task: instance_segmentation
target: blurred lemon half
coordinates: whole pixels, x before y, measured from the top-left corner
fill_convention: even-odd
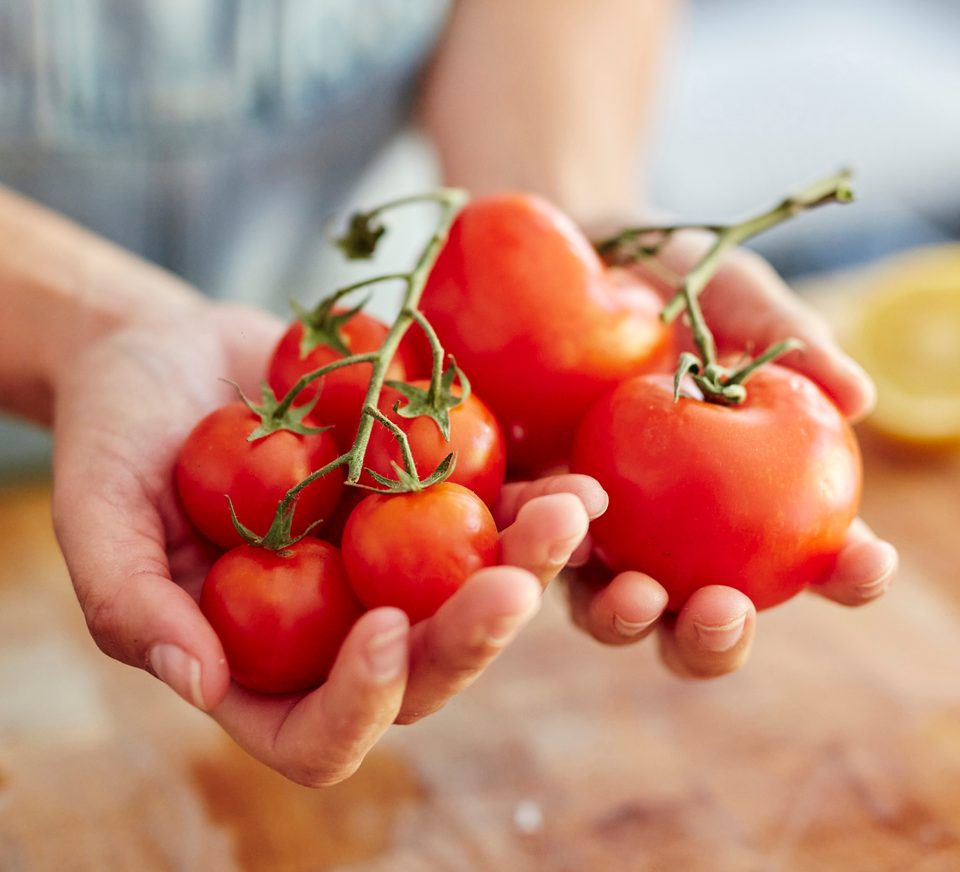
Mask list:
[[[848,350],[872,376],[877,385],[877,405],[867,422],[881,433],[900,441],[928,445],[960,442],[960,243],[917,250],[897,257],[880,266],[857,299],[844,331]]]

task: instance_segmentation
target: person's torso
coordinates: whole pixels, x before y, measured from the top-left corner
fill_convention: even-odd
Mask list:
[[[262,300],[265,285],[283,285],[318,239],[319,228],[367,162],[406,118],[416,79],[442,24],[448,0],[0,0],[0,180],[179,274],[211,293]]]

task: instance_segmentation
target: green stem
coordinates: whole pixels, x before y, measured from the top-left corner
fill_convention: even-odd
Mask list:
[[[807,210],[832,202],[850,202],[853,197],[849,183],[850,171],[844,171],[817,182],[797,194],[786,198],[774,208],[737,224],[727,225],[716,229],[716,238],[712,246],[685,278],[683,286],[665,306],[662,313],[663,320],[670,324],[687,306],[690,298],[696,298],[716,272],[721,259],[727,252],[753,237]]]
[[[429,403],[436,404],[442,389],[442,381],[445,355],[445,351],[433,327],[419,309],[411,313],[414,320],[423,331],[431,347],[432,361],[431,377],[428,397]]]
[[[392,273],[367,278],[358,281],[337,290],[333,296],[327,299],[337,300],[357,290],[373,285],[389,281],[402,281],[407,280],[409,273]]]
[[[400,312],[377,354],[367,392],[364,399],[364,407],[378,408],[378,402],[388,368],[402,339],[413,320],[430,272],[445,242],[456,215],[467,199],[466,192],[456,189],[440,189],[425,195],[402,198],[380,206],[367,215],[380,214],[388,209],[396,208],[418,202],[430,201],[437,202],[441,207],[441,215],[434,233],[428,241],[415,265],[408,275],[407,288]],[[364,415],[361,419],[354,443],[349,453],[347,483],[354,484],[358,481],[363,469],[363,461],[374,422],[373,416]]]
[[[341,358],[323,366],[304,375],[293,385],[279,402],[274,413],[275,418],[281,417],[290,407],[298,395],[309,385],[329,373],[341,368],[357,364],[372,362],[377,359],[377,352],[369,352]]]
[[[288,543],[290,527],[292,523],[292,507],[299,494],[307,487],[318,479],[346,463],[349,457],[349,452],[341,455],[319,469],[311,473],[288,491],[279,503],[273,524],[264,541],[275,539],[276,543],[271,541],[269,547],[282,548]],[[286,523],[280,523],[280,519],[286,519]]]
[[[757,358],[732,373],[718,364],[716,344],[699,304],[699,296],[716,273],[725,254],[759,233],[776,226],[804,211],[832,202],[850,202],[853,198],[848,170],[819,181],[783,200],[775,207],[739,223],[727,225],[675,225],[627,229],[597,244],[597,250],[611,262],[621,264],[636,260],[656,262],[656,258],[673,234],[686,229],[699,229],[712,231],[716,237],[705,254],[682,279],[676,292],[663,308],[660,319],[670,324],[686,310],[692,335],[700,357],[687,353],[683,354],[676,374],[674,393],[678,397],[683,376],[690,374],[708,402],[730,405],[742,402],[747,395],[743,384],[760,366],[797,347],[794,339],[779,343]],[[656,242],[644,244],[643,238],[659,233]]]
[[[295,503],[300,493],[313,482],[341,466],[348,466],[347,483],[357,485],[363,469],[363,463],[374,421],[378,421],[390,430],[401,446],[406,472],[400,472],[399,490],[425,487],[444,479],[453,468],[454,455],[448,455],[426,480],[419,481],[412,452],[405,433],[379,410],[378,403],[388,368],[407,329],[415,319],[431,334],[433,330],[419,312],[418,306],[430,272],[440,252],[455,218],[467,199],[466,192],[456,189],[441,189],[422,195],[405,197],[380,206],[365,216],[377,215],[387,210],[419,202],[436,202],[442,206],[441,218],[411,272],[392,274],[358,282],[340,291],[340,295],[376,282],[391,279],[404,280],[407,286],[400,312],[377,352],[349,356],[332,362],[305,375],[287,392],[277,408],[280,415],[288,410],[296,397],[308,384],[337,369],[360,363],[371,363],[373,367],[356,436],[351,448],[321,468],[312,472],[289,490],[279,502],[270,529],[261,537],[244,527],[231,509],[234,525],[247,542],[284,553],[282,549],[297,541],[291,533]],[[351,227],[367,237],[364,213],[358,213]],[[382,233],[380,229],[374,236],[373,245]],[[441,363],[444,352],[440,346]]]
[[[368,406],[364,409],[364,414],[373,418],[390,431],[399,444],[406,471],[414,478],[419,480],[416,465],[406,433],[400,427],[377,408]]]

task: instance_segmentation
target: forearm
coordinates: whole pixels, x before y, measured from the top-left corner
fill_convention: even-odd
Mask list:
[[[447,183],[462,185],[477,194],[512,188],[543,193],[584,224],[631,212],[641,183],[636,177],[642,158],[642,145],[651,110],[662,48],[668,38],[676,2],[666,0],[460,0],[423,89],[422,114],[427,131],[436,144]]]
[[[0,394],[0,408],[46,425],[51,421],[54,386],[58,376],[85,344],[131,320],[167,317],[182,310],[186,312],[198,302],[198,296],[183,282],[56,214],[0,186]]]

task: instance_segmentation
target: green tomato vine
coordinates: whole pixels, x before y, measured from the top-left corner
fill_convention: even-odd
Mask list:
[[[292,537],[292,522],[298,496],[311,483],[338,468],[346,466],[346,485],[387,493],[399,493],[419,490],[445,480],[453,470],[456,456],[451,453],[429,474],[421,479],[405,432],[379,410],[380,395],[385,384],[399,391],[407,403],[396,408],[401,417],[432,416],[445,437],[449,439],[449,410],[469,397],[469,382],[452,361],[445,370],[446,354],[433,328],[418,308],[427,280],[455,219],[468,198],[463,190],[444,188],[429,193],[402,198],[351,216],[346,233],[334,243],[351,259],[370,259],[387,229],[380,219],[384,213],[415,203],[434,202],[441,211],[435,228],[411,270],[370,277],[340,289],[309,312],[296,312],[305,326],[303,351],[325,343],[346,356],[305,374],[279,399],[264,385],[261,405],[246,404],[261,417],[261,424],[247,437],[252,441],[284,428],[300,433],[319,432],[326,428],[308,428],[302,421],[317,400],[305,406],[294,406],[296,399],[308,386],[337,369],[367,362],[373,366],[355,439],[349,449],[293,486],[279,503],[270,529],[261,537],[243,525],[229,506],[235,527],[248,543],[281,552],[304,537]],[[350,356],[338,330],[365,305],[366,301],[343,313],[333,308],[340,299],[365,287],[397,280],[405,285],[401,307],[378,351]],[[433,365],[429,390],[423,391],[401,382],[386,382],[386,374],[404,335],[414,322],[423,331],[431,347]],[[395,480],[367,470],[380,487],[360,483],[367,448],[375,423],[388,429],[400,445],[403,467],[394,464]],[[454,377],[460,382],[460,393],[455,397],[451,390]]]
[[[774,344],[759,355],[731,369],[718,364],[715,340],[707,324],[699,303],[699,297],[717,271],[724,255],[747,240],[803,212],[828,203],[847,203],[853,200],[849,171],[843,171],[819,181],[784,199],[774,207],[738,223],[725,225],[684,224],[653,227],[628,228],[596,244],[597,250],[608,263],[621,265],[638,262],[653,265],[658,276],[677,286],[677,290],[661,311],[661,320],[670,324],[685,311],[698,353],[684,352],[680,355],[674,383],[675,398],[679,398],[682,381],[688,374],[700,390],[705,401],[723,405],[735,405],[743,402],[747,395],[744,383],[763,365],[803,345],[799,340],[791,338]],[[669,275],[656,259],[674,234],[687,229],[707,230],[716,236],[711,247],[685,276]]]

